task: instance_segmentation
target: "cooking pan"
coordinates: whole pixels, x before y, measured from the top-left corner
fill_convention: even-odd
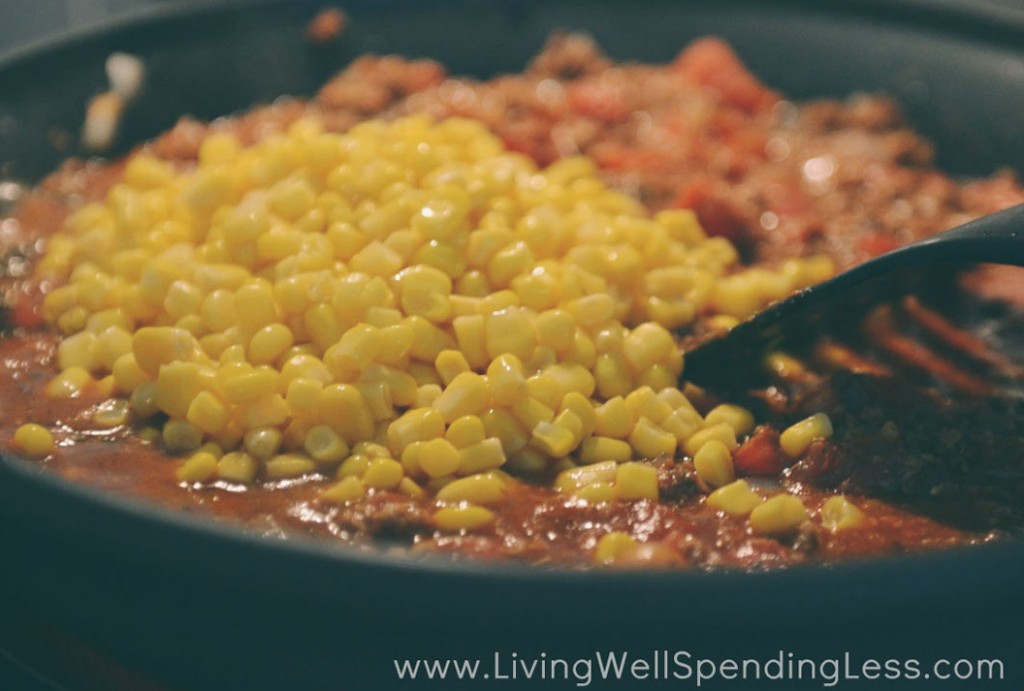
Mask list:
[[[511,678],[512,660],[593,657],[595,652],[618,651],[651,659],[661,651],[711,658],[893,659],[1000,659],[1002,680],[945,682],[939,688],[1023,688],[1024,543],[1011,539],[967,549],[760,573],[592,572],[466,562],[351,549],[299,540],[274,540],[71,484],[17,458],[0,458],[0,633],[18,622],[44,622],[168,689],[377,689],[441,685],[396,680],[395,658],[481,658],[492,679],[451,686],[571,688],[585,685],[576,675],[559,681]],[[88,98],[104,88],[103,60],[116,49],[141,56],[149,70],[144,90],[127,112],[113,156],[171,126],[181,113],[208,119],[286,94],[309,95],[329,76],[364,51],[437,58],[453,73],[480,76],[521,69],[555,28],[584,29],[614,58],[666,62],[694,37],[713,33],[725,38],[763,81],[796,99],[883,90],[898,99],[914,126],[938,144],[940,166],[957,175],[985,174],[1002,165],[1024,171],[1024,20],[1014,13],[950,3],[691,1],[404,2],[348,3],[351,27],[339,42],[310,45],[303,28],[319,7],[300,3],[162,7],[102,30],[68,36],[10,55],[0,65],[0,174],[32,183],[77,151],[73,144]],[[701,688],[824,688],[826,679],[799,681],[704,682]],[[589,688],[692,687],[696,679],[651,680],[640,683],[590,681]],[[905,683],[859,677],[839,688],[898,687]]]

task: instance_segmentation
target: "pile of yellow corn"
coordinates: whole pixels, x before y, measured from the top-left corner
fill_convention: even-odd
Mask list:
[[[561,470],[557,486],[596,499],[658,497],[654,468],[635,461],[684,450],[711,487],[734,481],[730,453],[754,423],[748,412],[728,405],[702,417],[677,385],[684,360],[671,331],[689,326],[698,314],[715,315],[726,325],[830,273],[831,265],[819,260],[792,260],[776,270],[740,268],[728,240],[706,237],[689,211],[666,211],[650,217],[636,201],[601,184],[589,160],[572,157],[540,170],[526,157],[509,152],[478,122],[414,118],[366,122],[343,134],[328,132],[308,118],[247,148],[226,132],[207,137],[195,168],[181,171],[143,151],[134,155],[104,201],[79,209],[51,240],[37,272],[58,286],[44,298],[44,315],[64,334],[58,350],[60,373],[47,388],[52,396],[73,396],[87,386],[105,386],[112,399],[94,413],[96,424],[114,426],[133,420],[163,420],[159,436],[166,450],[184,457],[177,476],[183,483],[239,482],[329,473],[339,478],[322,492],[326,500],[350,502],[371,489],[393,489],[416,497],[428,492],[451,505],[437,513],[438,525],[455,529],[487,524],[510,476]]]

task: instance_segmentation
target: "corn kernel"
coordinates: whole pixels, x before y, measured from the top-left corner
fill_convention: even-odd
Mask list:
[[[454,474],[458,469],[462,459],[459,448],[443,437],[418,443],[416,457],[419,468],[431,478],[439,478]],[[403,453],[403,462],[405,457]]]
[[[755,422],[751,412],[739,406],[731,404],[722,404],[709,411],[705,417],[707,425],[712,426],[721,423],[728,424],[734,431],[737,436],[742,436],[748,434],[753,430]]]
[[[580,447],[579,461],[590,464],[608,461],[625,462],[632,458],[633,450],[629,443],[622,440],[599,436],[593,436],[584,439]]]
[[[445,430],[445,421],[440,412],[432,408],[417,408],[407,412],[389,425],[388,430],[388,445],[393,454],[400,455],[404,447],[415,441],[423,441],[443,437]]]
[[[525,376],[525,369],[522,362],[516,355],[509,353],[504,353],[495,357],[487,369],[487,378],[491,388],[492,399],[496,404],[505,405],[512,405],[525,398],[528,392]]]
[[[362,454],[352,454],[342,461],[337,470],[336,475],[339,478],[354,476],[362,477],[369,465],[370,457]]]
[[[828,416],[823,413],[818,413],[794,424],[782,432],[779,439],[780,446],[784,452],[792,458],[796,458],[806,451],[813,441],[830,437],[833,432],[832,424]]]
[[[452,326],[458,347],[474,370],[485,369],[491,360],[487,353],[485,333],[485,320],[482,314],[459,316],[452,320]]]
[[[614,461],[607,461],[565,470],[558,475],[555,481],[555,486],[560,492],[571,493],[589,485],[597,483],[612,483],[616,480],[618,464]]]
[[[716,510],[722,511],[731,516],[745,516],[764,501],[763,497],[753,490],[745,480],[737,480],[713,491],[708,497],[706,502],[709,507]]]
[[[76,367],[90,371],[95,367],[96,359],[96,347],[97,335],[91,332],[84,331],[66,338],[58,345],[57,356],[58,366],[63,370]]]
[[[117,427],[125,424],[129,421],[130,411],[129,403],[126,399],[110,399],[101,403],[94,408],[92,415],[92,421],[100,427],[109,428]]]
[[[338,433],[349,444],[372,437],[374,430],[374,420],[365,400],[357,388],[347,384],[334,384],[323,388],[320,398],[320,411],[322,420]]]
[[[625,398],[626,407],[634,419],[645,417],[657,424],[663,423],[673,412],[672,406],[659,399],[651,387],[643,386],[629,393]]]
[[[224,428],[228,421],[228,409],[217,397],[208,391],[201,391],[190,402],[186,415],[186,419],[199,430],[208,434],[215,434]]]
[[[735,480],[735,473],[730,450],[719,440],[710,440],[703,445],[694,456],[693,464],[699,478],[709,486],[716,487],[727,485]]]
[[[180,420],[171,420],[164,424],[162,437],[165,447],[172,452],[188,452],[197,450],[202,442],[202,432],[194,426],[186,421]]]
[[[486,505],[494,504],[500,501],[504,494],[506,483],[499,475],[493,472],[485,472],[454,480],[437,492],[436,497],[439,501],[452,503],[465,502]]]
[[[463,416],[452,422],[445,433],[445,439],[457,448],[462,448],[482,441],[486,438],[487,434],[483,421],[479,416]]]
[[[447,387],[458,375],[472,371],[465,357],[460,351],[449,349],[445,349],[438,354],[434,364],[442,383]]]
[[[243,484],[251,483],[256,478],[258,467],[256,460],[246,452],[231,452],[225,454],[218,460],[217,473],[219,477],[226,480]]]
[[[506,455],[499,440],[495,438],[488,438],[481,442],[459,449],[459,458],[458,473],[462,475],[470,475],[476,473],[499,468],[506,462]]]
[[[553,458],[560,458],[566,456],[575,448],[577,441],[572,432],[564,427],[559,426],[552,423],[541,421],[534,428],[532,434],[532,443]]]
[[[738,448],[738,443],[736,439],[736,433],[733,427],[725,423],[719,423],[710,426],[693,434],[685,441],[684,448],[687,454],[693,457],[703,445],[712,440],[716,440],[724,444],[730,452]]]
[[[557,353],[565,353],[573,349],[577,330],[575,321],[570,313],[562,308],[547,310],[536,316],[537,339],[539,344],[549,347]]]
[[[271,365],[294,344],[294,337],[291,331],[286,325],[279,323],[265,325],[254,333],[248,344],[247,355],[250,362],[256,365]]]
[[[444,420],[449,423],[462,416],[480,414],[489,409],[491,398],[490,387],[486,378],[473,372],[463,372],[456,376],[433,403],[433,408],[441,413]]]
[[[598,355],[594,371],[594,375],[597,389],[602,398],[609,399],[614,397],[627,395],[633,388],[633,381],[626,360],[620,353],[604,353]]]
[[[18,427],[14,434],[13,441],[15,448],[23,454],[31,458],[42,458],[50,454],[54,447],[54,440],[49,430],[42,426],[34,423],[27,423]]]
[[[621,554],[637,545],[636,539],[626,532],[618,531],[613,531],[602,536],[599,540],[593,552],[593,558],[596,564],[611,564]]]
[[[197,355],[200,349],[194,336],[185,330],[174,327],[144,327],[135,332],[133,339],[133,353],[136,361],[140,368],[149,375],[156,376],[161,365],[177,361],[189,361]]]
[[[353,476],[347,476],[338,482],[321,491],[319,496],[326,501],[337,504],[344,504],[352,502],[362,498],[365,494],[365,488],[359,477]]]
[[[209,452],[197,451],[182,463],[176,470],[175,474],[178,481],[183,483],[194,484],[207,482],[217,474],[218,458]]]
[[[488,359],[491,360],[505,354],[514,355],[522,361],[529,358],[537,344],[536,331],[531,313],[525,309],[517,307],[510,307],[488,314],[485,318],[485,345]]]
[[[275,454],[281,446],[282,438],[281,432],[275,428],[256,428],[247,431],[243,438],[243,445],[245,450],[256,459],[264,459],[269,458]]]
[[[645,417],[641,417],[637,421],[629,435],[629,444],[637,453],[648,458],[653,458],[666,454],[672,454],[675,450],[677,442],[675,437],[661,428]]]
[[[396,460],[389,458],[371,458],[362,476],[363,483],[368,487],[379,489],[393,489],[397,487],[404,476],[402,465]]]
[[[616,467],[615,488],[617,497],[622,500],[632,500],[645,499],[655,501],[658,497],[658,483],[657,470],[652,466],[636,462],[626,462]]]
[[[445,507],[434,513],[434,521],[440,529],[448,531],[471,531],[480,529],[494,522],[495,516],[491,511],[483,507],[471,505]]]
[[[310,474],[316,470],[316,464],[312,459],[298,454],[281,454],[268,458],[264,463],[264,471],[267,479],[283,479],[299,477]]]
[[[78,396],[93,380],[89,372],[80,366],[73,366],[64,370],[48,382],[45,389],[47,395],[53,398],[72,398]]]
[[[857,527],[863,524],[865,517],[864,512],[844,496],[840,495],[832,497],[825,501],[821,508],[821,519],[824,526],[833,533]]]
[[[613,483],[598,482],[583,487],[575,491],[573,496],[590,504],[603,504],[612,502],[618,497]]]
[[[402,495],[415,499],[425,497],[426,493],[422,487],[409,477],[404,477],[396,489]]]
[[[797,497],[787,494],[781,494],[773,497],[753,508],[748,519],[751,529],[755,534],[764,535],[783,535],[795,531],[807,518],[807,512],[802,501]]]
[[[623,354],[635,372],[641,372],[660,362],[665,362],[671,359],[678,348],[670,333],[662,326],[658,324],[648,322],[638,326],[629,332],[623,343]]]
[[[631,433],[635,420],[625,402],[624,397],[617,396],[607,400],[595,409],[595,434],[620,439],[625,438]]]

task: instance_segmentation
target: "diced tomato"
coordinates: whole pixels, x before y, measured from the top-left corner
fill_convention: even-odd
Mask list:
[[[783,470],[787,464],[779,444],[779,434],[774,428],[767,426],[759,426],[748,440],[735,450],[733,458],[736,471],[742,475],[768,476],[777,474]]]
[[[777,94],[766,87],[751,73],[728,45],[719,38],[709,37],[692,42],[680,55],[673,65],[683,76],[694,83],[712,88],[719,93],[725,102],[749,112],[753,112],[771,107],[779,98]]]
[[[864,235],[859,242],[860,250],[869,257],[881,255],[898,247],[899,243],[891,236],[881,233],[876,232]]]
[[[643,171],[664,170],[669,167],[670,159],[666,152],[661,150],[636,148],[615,145],[609,146],[596,147],[590,153],[601,169],[619,171]]]
[[[568,84],[566,91],[567,100],[571,110],[576,113],[609,123],[621,122],[629,118],[633,111],[626,98],[623,85],[599,79],[586,79]]]
[[[712,181],[703,177],[698,177],[680,189],[671,205],[676,208],[692,209],[696,214],[701,225],[708,234],[724,237],[734,242],[740,242],[747,234],[747,223],[741,211],[737,209],[733,203],[717,194]]]

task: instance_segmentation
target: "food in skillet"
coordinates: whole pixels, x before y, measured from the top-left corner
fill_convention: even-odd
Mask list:
[[[584,38],[556,37],[526,73],[481,83],[448,78],[434,62],[368,57],[355,62],[309,102],[285,101],[207,126],[188,120],[117,165],[69,163],[24,200],[15,219],[32,274],[7,280],[14,332],[0,344],[8,364],[2,396],[28,402],[7,424],[12,447],[75,479],[236,520],[269,534],[315,534],[473,556],[543,562],[753,567],[980,542],[1016,521],[1010,492],[989,522],[936,520],[912,500],[942,494],[965,447],[995,462],[977,465],[1018,483],[1005,461],[1014,446],[975,438],[977,419],[914,400],[909,420],[891,377],[822,378],[798,359],[775,353],[767,361],[778,380],[763,391],[770,404],[754,411],[687,385],[680,341],[725,329],[776,299],[863,258],[1022,196],[1009,173],[961,186],[929,167],[929,147],[901,124],[891,103],[873,97],[795,106],[759,84],[722,42],[699,40],[669,66],[611,65]],[[919,435],[922,420],[960,435],[937,453]],[[880,468],[879,454],[898,459]]]

